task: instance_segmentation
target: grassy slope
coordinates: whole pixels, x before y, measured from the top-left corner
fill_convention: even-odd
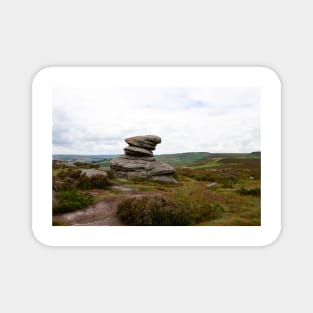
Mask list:
[[[168,154],[158,155],[156,155],[155,158],[160,161],[163,162],[167,163],[173,166],[183,166],[188,164],[197,162],[205,160],[209,158],[210,158],[210,153],[204,152],[191,152],[189,153]]]
[[[156,156],[158,159],[173,165],[177,168],[179,185],[169,185],[155,182],[145,181],[121,181],[117,179],[113,179],[113,184],[134,188],[141,191],[159,191],[189,205],[201,205],[202,202],[208,200],[219,203],[224,208],[214,219],[201,221],[198,225],[205,225],[220,226],[225,225],[229,226],[234,225],[260,225],[261,209],[260,196],[250,195],[241,195],[238,191],[243,188],[246,190],[256,189],[260,189],[261,184],[260,179],[260,154],[220,154],[198,153],[187,153],[183,154],[177,154]],[[98,190],[94,196],[95,202],[108,198],[119,196],[119,191],[113,190]],[[236,176],[237,180],[233,183],[231,187],[223,185],[223,180],[229,176]],[[214,189],[207,186],[212,182],[218,182]],[[52,171],[55,176],[61,169],[59,169]]]
[[[211,166],[196,166],[185,167],[181,168],[177,167],[179,185],[169,185],[147,181],[135,181],[116,182],[132,188],[135,188],[142,191],[161,191],[178,201],[184,203],[188,206],[194,207],[204,205],[208,200],[214,203],[220,204],[223,208],[219,214],[213,219],[201,221],[198,225],[205,226],[236,226],[240,225],[245,226],[260,225],[261,217],[261,201],[260,196],[254,195],[244,195],[240,194],[239,190],[259,190],[261,186],[260,177],[260,159],[248,158],[225,159],[219,158],[207,163]],[[234,175],[237,179],[231,184],[226,180],[227,185],[224,185],[224,179]],[[213,181],[218,183],[212,188],[207,187]],[[180,169],[188,171],[181,173]],[[210,180],[211,174],[213,179]],[[208,180],[202,180],[203,178]]]
[[[195,164],[191,164],[187,167],[194,169],[207,168],[219,166],[222,164],[218,161],[222,160],[222,158],[213,158],[209,160],[205,160],[205,162],[202,162],[196,165]]]
[[[209,167],[213,166],[212,162],[226,158],[243,159],[260,159],[260,153],[252,152],[254,153],[219,153],[197,152],[188,152],[190,153],[167,154],[159,155],[155,155],[156,159],[169,164],[175,167],[180,166],[191,166],[193,167],[198,166],[205,167]],[[201,166],[205,164],[206,162],[208,166]]]

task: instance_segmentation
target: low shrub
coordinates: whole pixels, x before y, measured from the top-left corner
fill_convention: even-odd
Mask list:
[[[244,188],[240,188],[237,192],[241,195],[248,195],[257,196],[261,196],[261,189],[259,188],[248,189]]]
[[[85,190],[92,189],[105,189],[111,185],[111,184],[107,177],[104,175],[99,174],[88,177],[85,172],[84,174],[81,170],[73,169],[62,170],[56,177],[53,177],[53,190],[58,191],[81,189]]]
[[[75,211],[86,207],[91,204],[92,204],[92,197],[88,194],[75,190],[68,190],[64,191],[60,191],[57,196],[57,200],[55,202],[53,206],[53,214],[61,214],[63,213]]]
[[[98,169],[101,166],[98,164],[96,164],[84,162],[74,162],[74,164],[75,166],[87,169],[92,168]]]
[[[220,196],[218,196],[215,192],[211,191],[204,185],[200,183],[194,182],[176,189],[177,190],[173,191],[170,197],[176,202],[180,203],[184,206],[188,213],[188,215],[193,224],[201,223],[201,221],[214,219],[220,217],[223,212],[224,212],[224,208],[221,203],[224,199]]]
[[[52,160],[52,168],[55,169],[63,169],[68,167],[68,165],[66,161],[56,160]]]
[[[182,226],[191,225],[191,221],[188,214],[183,205],[180,204],[170,199],[163,197],[144,197],[139,199],[134,198],[128,199],[124,201],[118,205],[117,214],[121,221],[127,225],[134,226]]]
[[[91,189],[104,189],[111,185],[110,184],[106,176],[98,174],[93,176],[89,177],[84,174],[85,175],[81,175],[77,182],[76,186],[81,189],[86,189],[84,190]]]
[[[223,214],[225,210],[221,203],[223,199],[211,191],[207,189],[205,185],[195,182],[187,185],[179,187],[171,191],[168,196],[148,198],[149,197],[128,199],[124,201],[118,206],[117,215],[126,225],[161,225],[165,226],[169,225],[173,226],[194,225],[204,221],[218,218]]]
[[[106,170],[107,177],[110,179],[113,179],[115,177],[114,173],[111,169],[107,169],[109,170]]]

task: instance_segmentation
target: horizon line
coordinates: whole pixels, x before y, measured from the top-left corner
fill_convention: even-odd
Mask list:
[[[219,154],[246,154],[257,153],[261,153],[261,150],[256,150],[258,151],[244,152],[214,152],[200,151],[196,151],[178,152],[169,153],[153,154],[156,155],[165,155],[174,154],[193,153],[200,153]],[[53,156],[60,155],[67,155],[86,156],[93,156],[110,155],[123,155],[123,153],[116,153],[98,154],[88,154],[70,153],[52,153]]]

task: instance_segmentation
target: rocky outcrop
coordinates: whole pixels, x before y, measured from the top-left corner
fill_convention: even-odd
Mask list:
[[[151,156],[152,158],[153,154],[152,151],[144,148],[134,147],[130,146],[125,148],[124,149],[124,150],[127,155],[134,156],[142,157],[143,156]]]
[[[115,158],[110,162],[110,166],[115,175],[122,178],[140,178],[171,183],[176,183],[176,180],[171,176],[175,173],[175,169],[169,165],[156,160],[153,156],[153,152],[157,144],[161,143],[161,138],[153,135],[148,135],[144,136],[138,136],[127,138],[125,141],[130,145],[124,149],[125,155]]]
[[[161,138],[157,136],[153,135],[148,135],[144,136],[139,136],[131,137],[124,140],[131,146],[134,147],[144,148],[150,150],[155,150],[155,146],[160,143],[161,143]]]

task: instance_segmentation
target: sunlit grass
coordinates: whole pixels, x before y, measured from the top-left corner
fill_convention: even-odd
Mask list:
[[[219,163],[219,160],[213,160],[209,162],[208,163],[194,166],[193,166],[188,167],[192,169],[196,169],[207,168],[216,167],[222,164]]]

